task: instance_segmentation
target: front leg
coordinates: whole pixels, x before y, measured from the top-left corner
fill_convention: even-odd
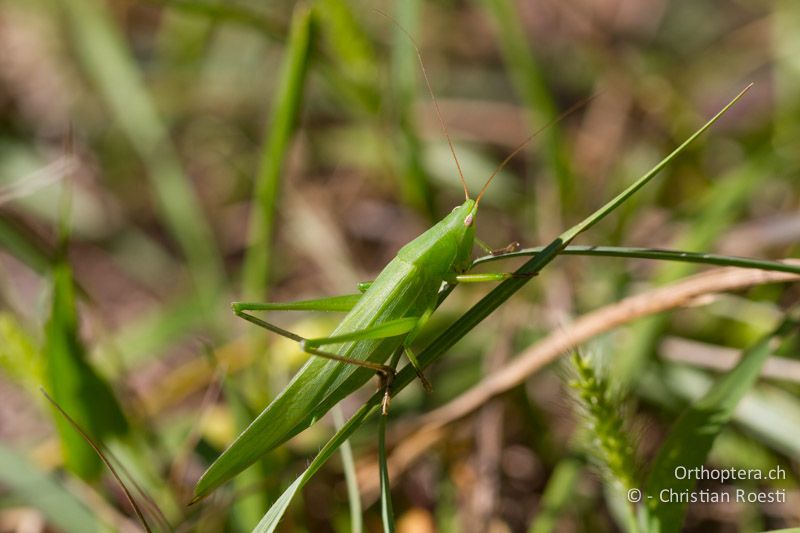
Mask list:
[[[469,283],[488,282],[503,281],[512,278],[529,278],[534,276],[537,274],[521,274],[506,272],[501,272],[499,273],[488,273],[466,274],[453,275],[444,281],[451,283]]]

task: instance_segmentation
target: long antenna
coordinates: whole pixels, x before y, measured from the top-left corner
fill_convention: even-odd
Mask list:
[[[416,53],[427,89],[432,100],[440,126],[445,137],[459,173],[459,177],[464,189],[466,199],[470,198],[468,188],[458,159],[445,122],[442,116],[441,112],[430,83],[419,47],[411,34],[395,19],[386,13],[378,9],[373,9],[378,13],[390,20],[394,24],[407,36]]]
[[[508,163],[515,156],[542,132],[551,126],[559,122],[579,109],[598,96],[601,93],[596,93],[578,102],[562,113],[549,121],[544,125],[538,129],[514,149],[497,167],[488,179],[476,198],[476,208],[479,203],[483,195],[494,178]]]

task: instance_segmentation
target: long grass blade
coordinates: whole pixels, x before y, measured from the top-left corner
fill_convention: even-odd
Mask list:
[[[572,245],[564,248],[559,254],[564,255],[574,255],[598,257],[610,257],[635,259],[644,259],[713,265],[766,270],[800,274],[800,266],[793,264],[775,261],[716,254],[687,252],[672,250],[632,247],[586,246]],[[479,258],[473,261],[473,267],[481,264],[504,259],[517,257],[534,256],[542,252],[545,247],[531,247],[500,255],[490,255]]]
[[[556,530],[558,518],[569,509],[574,501],[574,497],[583,467],[584,461],[573,455],[562,460],[556,465],[544,490],[539,509],[528,529],[528,533],[550,533]]]
[[[521,17],[514,2],[507,0],[483,0],[482,3],[493,19],[497,29],[497,36],[506,65],[515,88],[527,107],[531,118],[537,118],[530,123],[553,123],[544,133],[543,147],[545,159],[550,171],[558,183],[562,204],[570,205],[575,187],[574,178],[569,167],[569,158],[561,138],[560,128],[554,123],[558,114],[556,103],[538,61],[532,52],[526,34],[529,29],[522,26]]]
[[[6,215],[0,215],[0,247],[27,265],[36,272],[44,274],[52,263],[52,254],[36,235],[14,220],[6,217]]]
[[[84,440],[92,449],[97,456],[110,471],[130,504],[143,527],[149,533],[151,530],[141,510],[136,501],[117,471],[106,455],[101,449],[83,429],[43,388],[41,392],[52,405],[69,424]]]
[[[347,439],[351,436],[354,431],[360,427],[367,418],[378,411],[378,406],[383,396],[383,392],[372,397],[368,403],[361,407],[325,445],[305,470],[283,493],[270,508],[253,531],[255,533],[271,533],[275,530],[293,498]]]
[[[313,37],[312,10],[301,6],[294,13],[282,70],[278,80],[278,90],[273,103],[262,150],[260,167],[255,183],[253,207],[249,227],[249,246],[244,265],[244,294],[247,299],[263,298],[269,277],[270,255],[276,203],[282,170],[288,146],[296,128],[310,59],[309,52]]]
[[[692,251],[704,250],[714,245],[719,237],[745,210],[749,200],[761,185],[762,176],[781,172],[774,161],[774,144],[767,142],[749,150],[741,164],[723,176],[697,201],[694,209],[697,213],[690,221],[690,230],[673,244],[678,249]],[[614,373],[620,386],[630,385],[645,367],[650,356],[654,353],[657,340],[666,325],[666,316],[653,316],[633,325],[633,334],[619,351],[613,362]],[[653,285],[665,284],[690,275],[692,271],[692,264],[662,264],[653,277]]]
[[[53,477],[44,473],[35,465],[31,463],[22,455],[0,444],[0,483],[24,503],[40,510],[49,523],[65,533],[90,533],[105,530],[87,504],[81,500],[71,491],[65,488]]]
[[[592,227],[608,214],[621,205],[631,196],[645,185],[684,150],[710,127],[750,90],[752,83],[747,86],[715,115],[664,159],[634,183],[586,219],[560,236],[567,244],[576,236]]]
[[[205,18],[218,23],[227,23],[239,25],[250,28],[275,41],[284,41],[286,34],[286,29],[277,21],[273,20],[258,12],[241,5],[236,5],[226,2],[191,0],[145,0],[149,3],[179,12]]]
[[[414,43],[411,39],[420,23],[420,0],[401,0],[396,2],[394,14],[397,19],[394,26],[391,65],[394,110],[399,121],[400,157],[400,165],[399,174],[402,178],[402,191],[406,200],[419,210],[431,221],[435,221],[435,208],[428,178],[422,163],[422,148],[415,123],[412,106],[416,89],[417,73],[419,68]]]
[[[420,364],[424,367],[436,361],[451,347],[529,281],[531,276],[536,274],[559,255],[574,238],[600,221],[653,178],[662,169],[703,132],[705,131],[741,98],[750,86],[748,86],[720,111],[675,150],[616,197],[581,222],[564,232],[535,256],[514,272],[519,276],[504,281],[483,298],[430,344],[420,355]],[[413,373],[404,369],[397,377],[393,389],[398,391],[413,379]]]
[[[645,494],[651,497],[644,499],[648,509],[649,530],[666,533],[680,531],[686,504],[677,502],[662,502],[660,496],[662,490],[667,489],[680,493],[692,490],[696,480],[690,476],[681,479],[675,476],[675,468],[680,466],[690,470],[703,464],[716,437],[730,419],[737,404],[757,380],[762,366],[772,351],[775,338],[785,335],[799,326],[795,317],[789,317],[774,331],[765,336],[745,352],[736,367],[718,381],[704,396],[685,411],[677,420],[659,451],[647,479]]]
[[[379,420],[378,433],[379,431],[378,448],[378,457],[380,476],[381,496],[380,500],[381,504],[381,514],[385,533],[395,533],[395,523],[391,492],[391,486],[389,476],[387,461],[387,454],[385,442],[386,438],[386,432],[387,416],[381,416]]]
[[[349,441],[345,441],[342,445],[340,451],[347,490],[351,520],[350,533],[361,533],[363,530],[363,523],[360,491],[359,491],[355,460],[353,455],[352,448]],[[337,407],[332,410],[335,426],[339,431],[344,425],[344,418],[341,409]]]
[[[113,393],[111,386],[88,364],[85,348],[79,338],[75,294],[70,268],[61,262],[53,270],[53,293],[50,317],[45,326],[45,343],[44,350],[47,380],[55,401],[72,415],[80,426],[85,428],[93,435],[100,439],[113,435],[120,435],[127,431],[128,425],[122,410]],[[95,478],[100,472],[101,464],[97,457],[89,447],[61,417],[56,417],[55,422],[64,451],[66,467],[85,479]]]
[[[181,247],[188,260],[196,291],[206,296],[204,303],[208,311],[216,290],[221,284],[223,269],[211,229],[207,223],[196,194],[182,167],[178,154],[170,139],[167,127],[162,120],[143,82],[131,52],[126,46],[105,5],[97,0],[74,0],[58,3],[65,12],[78,55],[91,79],[108,106],[117,124],[137,151],[146,167],[146,177],[156,197],[161,218],[174,239]]]

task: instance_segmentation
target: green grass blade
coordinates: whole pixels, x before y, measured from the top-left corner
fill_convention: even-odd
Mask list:
[[[522,19],[515,3],[508,0],[483,0],[481,3],[490,14],[497,28],[497,37],[513,84],[529,111],[531,123],[550,123],[555,120],[558,114],[557,106],[537,60],[532,52],[532,48],[525,34],[530,30],[522,26]],[[575,192],[574,178],[569,167],[569,158],[561,139],[560,129],[557,124],[552,124],[543,133],[543,148],[547,165],[558,183],[562,204],[569,205]]]
[[[253,208],[249,226],[249,246],[245,260],[243,274],[244,294],[247,299],[263,298],[269,277],[271,243],[274,221],[276,200],[284,161],[290,141],[294,133],[298,119],[309,61],[309,52],[313,37],[313,23],[312,10],[306,7],[299,7],[294,13],[282,71],[278,79],[278,90],[273,103],[262,150],[260,167],[255,183]]]
[[[313,475],[310,466],[303,474],[294,481],[272,506],[253,530],[253,533],[271,533],[275,531],[279,522],[289,505],[295,495]]]
[[[704,253],[698,253],[648,248],[571,245],[566,247],[561,251],[561,255],[576,255],[598,257],[632,258],[691,263],[757,269],[800,274],[800,265],[768,260]],[[543,247],[532,247],[501,255],[480,257],[473,262],[473,267],[485,263],[515,257],[534,256],[542,252]]]
[[[780,388],[764,384],[755,390],[751,390],[739,404],[731,419],[748,434],[772,449],[791,458],[800,458],[800,402],[794,394]],[[699,400],[713,385],[713,379],[708,373],[679,365],[663,365],[643,371],[637,387],[638,395],[660,406],[669,413],[677,410],[676,404],[681,405]]]
[[[770,19],[772,47],[772,53],[775,60],[773,79],[775,104],[774,118],[775,122],[774,134],[770,144],[777,153],[793,154],[786,161],[797,161],[792,150],[800,132],[798,121],[800,117],[800,103],[798,103],[797,95],[800,88],[800,78],[798,74],[798,61],[796,53],[800,46],[800,35],[795,31],[800,20],[800,7],[797,3],[789,1],[775,2]]]
[[[376,395],[368,403],[361,407],[325,445],[302,474],[291,484],[271,507],[253,531],[255,533],[272,533],[277,527],[282,517],[296,493],[306,484],[337,450],[367,418],[376,412],[380,399],[374,402]],[[381,391],[379,399],[384,395]]]
[[[106,529],[97,519],[94,514],[84,502],[80,500],[69,490],[60,485],[53,477],[42,472],[40,468],[30,463],[25,457],[0,443],[0,484],[26,504],[41,511],[49,523],[65,533],[89,533]]]
[[[286,33],[280,22],[273,20],[258,12],[241,5],[235,5],[229,2],[211,2],[196,0],[145,0],[149,3],[179,12],[205,18],[216,23],[230,23],[248,27],[259,32],[265,36],[277,41],[284,41]]]
[[[11,219],[7,219],[6,216],[0,216],[0,248],[9,253],[27,265],[36,272],[43,273],[47,271],[52,263],[52,255],[40,241],[40,239],[36,237],[30,232],[22,228]]]
[[[691,229],[674,244],[677,249],[695,251],[706,249],[714,245],[722,233],[734,223],[746,209],[750,199],[762,185],[762,176],[780,173],[780,166],[774,161],[774,145],[768,142],[749,150],[741,164],[720,178],[698,201],[694,209],[696,213],[689,225]],[[654,353],[656,340],[666,326],[666,316],[649,317],[633,325],[633,334],[613,362],[615,376],[622,386],[628,385],[638,376]],[[691,274],[693,270],[690,264],[663,264],[653,278],[653,283],[657,285],[671,282]]]
[[[347,489],[348,499],[351,521],[351,525],[350,529],[351,533],[361,533],[363,530],[363,522],[360,491],[359,491],[355,461],[351,446],[349,440],[342,443],[340,451],[344,475]],[[341,410],[338,406],[332,410],[335,426],[339,431],[344,425],[344,418]]]
[[[385,533],[395,533],[395,521],[392,502],[391,489],[387,461],[387,455],[385,443],[387,416],[380,416],[378,430],[379,431],[378,448],[381,494],[380,502],[381,506],[381,515]]]
[[[235,498],[231,507],[230,520],[234,531],[246,531],[259,521],[269,501],[264,490],[254,490],[254,487],[259,487],[263,484],[263,480],[270,474],[264,460],[255,463],[243,471],[234,481],[234,492],[240,495]],[[222,389],[225,398],[230,410],[237,431],[243,431],[256,414],[252,410],[231,376],[227,376],[220,372]]]
[[[691,490],[697,480],[688,478],[680,479],[675,476],[675,468],[679,466],[691,469],[702,465],[716,437],[731,417],[737,404],[757,380],[764,362],[772,351],[773,340],[798,327],[797,321],[789,317],[781,326],[761,339],[744,353],[739,363],[713,386],[704,396],[683,412],[671,429],[669,435],[659,450],[647,479],[645,493],[648,497],[644,500],[648,509],[649,531],[679,532],[686,507],[685,503],[661,502],[659,496],[662,490],[670,489],[678,493]]]
[[[399,122],[398,146],[400,167],[398,171],[401,181],[402,193],[406,201],[417,209],[433,223],[436,219],[435,207],[428,177],[423,166],[422,146],[417,133],[413,104],[417,90],[418,75],[420,67],[414,46],[410,36],[416,35],[420,22],[420,14],[421,4],[419,0],[400,0],[395,2],[394,15],[397,23],[392,25],[392,52],[391,57],[392,99],[394,111]]]
[[[127,429],[127,422],[109,384],[101,378],[87,362],[85,349],[79,338],[74,289],[70,268],[62,263],[55,267],[53,275],[53,292],[50,318],[45,326],[45,342],[44,351],[48,384],[54,400],[92,437],[101,440],[106,436],[124,433]],[[90,479],[98,476],[103,466],[93,450],[62,416],[55,412],[55,422],[62,445],[67,468],[84,478]]]
[[[379,76],[378,63],[371,39],[357,19],[349,2],[342,0],[321,0],[315,5],[321,20],[325,21],[320,29],[335,64],[334,68],[324,70],[328,82],[344,96],[348,97],[347,102],[355,105],[356,109],[366,112],[371,115],[378,113],[380,106],[380,97],[376,82]]]
[[[584,462],[576,457],[567,457],[557,464],[544,490],[538,511],[533,521],[528,529],[528,533],[550,533],[556,530],[559,517],[566,512],[574,502],[575,494]]]
[[[45,362],[40,349],[36,340],[23,326],[16,315],[6,312],[0,312],[0,369],[6,378],[10,378],[32,392],[38,389],[44,379]]]
[[[569,242],[576,236],[592,227],[609,213],[618,207],[646,184],[694,141],[709,128],[737,102],[752,87],[752,83],[746,87],[715,115],[664,159],[630,186],[589,217],[560,236],[565,242]]]
[[[126,46],[105,5],[97,0],[72,0],[58,4],[65,12],[78,55],[86,71],[113,115],[117,124],[138,152],[147,169],[146,177],[155,194],[161,217],[188,260],[196,291],[207,296],[206,307],[210,307],[210,299],[221,284],[223,270],[211,229],[208,225],[192,185],[183,170],[175,148],[170,140],[169,133],[149,95],[130,51]]]

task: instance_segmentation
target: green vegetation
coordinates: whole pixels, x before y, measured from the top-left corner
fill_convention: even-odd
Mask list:
[[[0,529],[14,530],[33,515],[57,531],[768,531],[799,525],[790,498],[799,490],[800,390],[796,304],[800,70],[796,66],[798,6],[789,1],[750,5],[736,2],[518,3],[509,0],[425,3],[417,1],[11,0],[0,5]],[[304,311],[278,314],[274,305],[233,309],[257,324],[268,307],[268,321],[314,342],[328,336],[341,316],[307,310],[348,311],[358,283],[374,279],[403,245],[464,202],[459,172],[474,197],[492,173],[533,132],[541,132],[496,174],[476,214],[477,237],[503,253],[475,252],[474,273],[515,272],[507,279],[490,283],[446,283],[438,293],[437,309],[410,347],[434,390],[426,392],[401,348],[372,358],[395,368],[388,416],[381,416],[384,379],[376,391],[371,370],[342,369],[317,358],[303,378],[306,388],[286,387],[308,356],[297,342],[259,330],[230,312],[232,301],[304,302]],[[779,473],[722,480],[677,476],[680,470]],[[663,500],[659,494],[717,495],[735,503]],[[280,393],[288,409],[250,424]],[[408,333],[409,320],[368,332],[374,337],[387,331]],[[430,83],[449,134],[448,140],[425,84]]]

